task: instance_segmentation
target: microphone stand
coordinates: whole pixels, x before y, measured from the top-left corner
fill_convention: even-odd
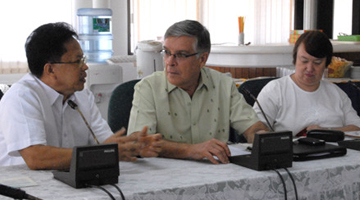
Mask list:
[[[100,144],[96,136],[90,127],[88,123],[83,114],[78,107],[78,105],[74,102],[71,100],[69,100],[67,101],[69,106],[73,109],[77,110],[79,112],[85,123],[92,135],[97,144]]]
[[[254,95],[250,93],[250,91],[243,87],[243,88],[240,89],[243,91],[255,101],[260,109],[260,110],[266,121],[268,125],[272,132],[273,131],[274,133],[274,130],[272,126],[270,125],[270,121],[269,123],[267,116],[266,118],[266,115],[257,99]]]

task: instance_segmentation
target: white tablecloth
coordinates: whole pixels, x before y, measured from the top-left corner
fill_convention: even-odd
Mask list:
[[[215,165],[205,161],[180,160],[159,158],[143,158],[134,163],[126,162],[120,162],[120,175],[118,185],[128,200],[136,199],[159,200],[184,199],[188,200],[193,199],[215,199],[272,200],[284,199],[284,188],[279,176],[273,171],[256,171],[233,164],[225,164]],[[293,167],[289,169],[296,182],[299,199],[320,200],[336,199],[353,200],[360,199],[360,152],[349,149],[347,155],[342,157],[302,162],[293,162]],[[89,200],[110,199],[104,191],[94,188],[75,189],[54,179],[51,171],[31,171],[25,166],[0,167],[0,181],[16,177],[29,177],[39,185],[22,188],[29,194],[44,199],[84,199]],[[284,169],[278,169],[285,179],[288,199],[295,199],[295,193],[290,178]],[[119,199],[121,199],[118,191],[113,186],[103,186]],[[10,199],[1,195],[0,199]]]

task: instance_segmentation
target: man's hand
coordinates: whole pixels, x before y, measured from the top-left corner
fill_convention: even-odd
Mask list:
[[[228,157],[231,156],[230,150],[225,142],[222,142],[216,139],[212,139],[210,140],[202,143],[196,144],[190,146],[189,151],[190,158],[198,160],[205,158],[209,159],[212,163],[216,164],[220,164],[219,163],[214,157],[215,156],[219,159],[221,163],[225,163],[223,164],[229,163],[229,161]]]
[[[161,152],[163,143],[162,136],[161,134],[154,134],[148,135],[147,132],[147,127],[144,127],[142,131],[139,133],[138,137],[138,141],[141,145],[139,153],[140,156],[145,157],[157,157],[159,154]]]
[[[142,131],[134,133],[129,136],[123,136],[127,131],[123,128],[108,138],[104,143],[118,143],[119,155],[119,160],[124,161],[135,161],[137,160],[136,156],[150,157],[154,157],[158,156],[159,152],[161,152],[161,134],[147,135],[147,127],[144,127]]]

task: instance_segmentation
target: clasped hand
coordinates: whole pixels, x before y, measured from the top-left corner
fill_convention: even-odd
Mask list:
[[[161,138],[163,137],[159,134],[155,134],[147,135],[147,127],[144,127],[142,131],[134,133],[128,136],[123,136],[126,132],[125,127],[115,133],[111,137],[107,139],[104,143],[118,143],[119,155],[119,160],[124,161],[137,161],[137,156],[148,157],[157,157],[161,151],[162,143]]]

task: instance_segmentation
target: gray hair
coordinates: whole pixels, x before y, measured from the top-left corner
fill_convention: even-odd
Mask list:
[[[195,39],[194,50],[195,50],[200,53],[206,52],[210,53],[211,45],[210,38],[210,34],[206,28],[200,23],[198,21],[190,20],[185,20],[176,23],[169,27],[166,32],[164,36],[164,40],[165,39],[169,37],[177,37],[186,36],[195,37],[196,41]]]

